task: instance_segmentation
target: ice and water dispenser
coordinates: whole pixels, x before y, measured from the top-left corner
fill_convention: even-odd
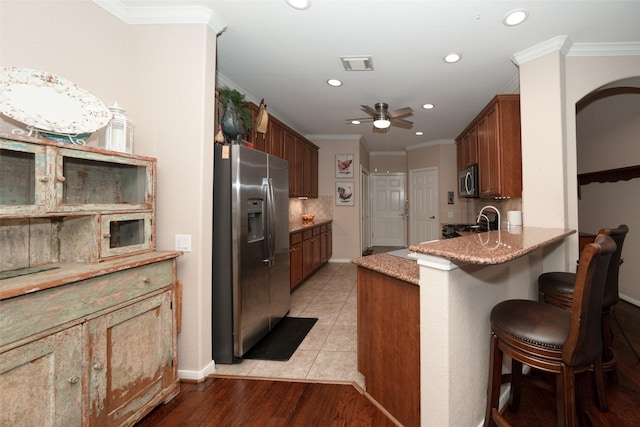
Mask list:
[[[247,206],[247,213],[248,229],[247,238],[249,243],[265,239],[264,238],[264,226],[263,209],[264,201],[261,199],[253,199],[248,201]]]

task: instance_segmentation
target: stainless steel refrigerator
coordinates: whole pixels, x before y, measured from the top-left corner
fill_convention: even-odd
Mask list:
[[[213,356],[216,363],[233,363],[239,361],[243,355],[272,329],[290,309],[288,194],[288,164],[285,160],[239,145],[215,146],[214,173],[213,262],[212,306]]]

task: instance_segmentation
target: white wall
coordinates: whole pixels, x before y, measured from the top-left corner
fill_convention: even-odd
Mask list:
[[[359,206],[362,199],[360,184],[360,139],[320,139],[319,135],[309,136],[309,139],[319,147],[318,172],[319,190],[319,196],[328,196],[333,197],[334,201],[332,231],[333,247],[332,262],[348,262],[353,258],[361,256],[360,249],[360,213]],[[354,154],[354,178],[335,178],[335,154]],[[336,181],[354,182],[354,206],[335,206]]]
[[[520,64],[520,79],[523,167],[523,194],[522,201],[524,221],[529,226],[538,226],[579,229],[577,189],[575,178],[577,171],[575,106],[578,101],[595,89],[613,81],[640,75],[640,56],[565,56],[570,47],[570,43],[561,50],[557,50]],[[560,270],[568,271],[574,267],[578,254],[577,234],[565,239],[565,244],[545,258],[545,271]]]
[[[578,173],[592,172],[629,166],[640,165],[640,94],[625,94],[612,96],[597,100],[580,111],[577,116],[577,162]],[[640,225],[640,177],[629,181],[594,183],[581,187],[581,198],[578,203],[579,221],[579,231],[595,233],[602,227],[613,228],[621,224],[627,224],[630,229],[623,246],[623,256],[626,260],[619,272],[619,290],[621,297],[640,306],[640,289],[637,278],[640,277]]]
[[[211,362],[211,301],[210,294],[211,272],[212,176],[213,172],[212,145],[214,122],[213,90],[215,66],[215,33],[205,24],[128,26],[90,0],[64,1],[21,1],[1,0],[0,5],[0,63],[51,72],[72,81],[109,104],[117,100],[136,124],[134,152],[158,158],[157,231],[157,249],[174,249],[174,234],[191,234],[193,251],[178,259],[178,277],[183,283],[183,313],[182,332],[179,336],[179,372],[182,377],[201,377]],[[18,124],[1,118],[0,128],[5,131]]]

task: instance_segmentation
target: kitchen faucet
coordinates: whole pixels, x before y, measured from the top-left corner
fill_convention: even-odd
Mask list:
[[[487,205],[482,208],[479,213],[477,218],[476,223],[479,223],[480,220],[483,216],[487,222],[487,231],[491,231],[491,221],[489,221],[489,219],[487,215],[483,214],[484,210],[487,209],[492,209],[496,212],[498,220],[498,224],[497,228],[499,231],[501,222],[500,218],[500,214],[499,210],[495,207],[491,205]]]

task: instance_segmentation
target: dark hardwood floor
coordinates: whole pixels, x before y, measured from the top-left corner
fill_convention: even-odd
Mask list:
[[[187,427],[206,426],[270,426],[274,427],[295,426],[394,426],[393,422],[364,395],[356,388],[350,385],[225,378],[209,378],[200,384],[182,383],[180,394],[167,404],[159,406],[140,422],[137,426],[183,426]],[[614,321],[614,347],[618,360],[618,384],[607,381],[606,392],[609,408],[608,413],[600,413],[595,406],[593,398],[589,396],[590,405],[588,409],[593,426],[627,427],[640,426],[640,363],[624,340],[617,325]],[[505,412],[504,417],[515,426],[524,427],[555,426],[556,412],[554,395],[536,387],[525,384],[522,391],[522,397],[519,413]],[[636,349],[640,352],[640,308],[622,301],[614,307],[616,315],[628,337]]]

